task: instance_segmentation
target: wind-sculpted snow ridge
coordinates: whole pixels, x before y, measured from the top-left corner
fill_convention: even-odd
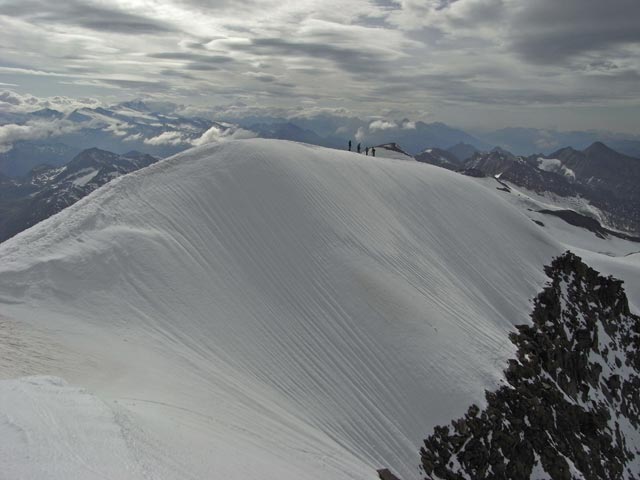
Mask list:
[[[611,277],[605,278],[583,263],[579,257],[568,252],[555,260],[545,270],[552,282],[536,298],[531,325],[521,325],[510,339],[518,347],[517,360],[512,360],[505,374],[507,384],[486,395],[486,408],[470,407],[464,418],[454,421],[450,427],[436,427],[421,449],[422,463],[427,479],[453,480],[506,478],[513,479],[565,479],[569,480],[640,479],[640,318],[630,312],[622,282]]]
[[[68,208],[0,245],[0,375],[6,379],[40,374],[58,377],[87,391],[118,414],[118,425],[128,425],[125,444],[146,478],[244,478],[312,480],[372,479],[377,469],[386,466],[406,480],[420,477],[415,457],[425,433],[483,399],[485,388],[495,388],[516,348],[507,339],[515,324],[527,322],[533,297],[546,280],[540,267],[565,249],[493,189],[488,189],[469,178],[429,165],[378,158],[282,141],[258,139],[199,147],[110,182]],[[57,478],[86,478],[84,468],[93,462],[78,445],[74,469]],[[637,279],[637,261],[630,256],[614,266]],[[64,424],[51,422],[51,438],[72,438],[54,430]],[[24,462],[22,478],[38,478]],[[91,425],[94,411],[77,417]],[[0,459],[9,447],[0,435]],[[605,266],[617,260],[601,256]],[[43,447],[40,459],[51,458]]]

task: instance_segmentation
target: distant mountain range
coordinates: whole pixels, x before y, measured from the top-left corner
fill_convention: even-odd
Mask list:
[[[15,179],[0,175],[0,242],[5,240],[68,207],[101,186],[118,177],[149,165],[157,161],[154,157],[134,151],[121,155],[95,148],[91,148],[80,153],[64,166],[41,166],[34,168],[25,178]]]
[[[499,147],[486,152],[477,151],[469,158],[462,160],[451,152],[462,150],[456,146],[449,150],[428,149],[415,156],[416,160],[465,173],[472,176],[496,176],[503,182],[508,182],[512,184],[540,194],[548,193],[562,197],[581,197],[602,212],[606,224],[621,231],[636,234],[640,232],[640,159],[619,153],[601,142],[595,142],[583,151],[569,147],[563,148],[548,155],[519,156]]]
[[[420,162],[436,165],[451,170],[456,170],[460,168],[462,161],[452,150],[445,150],[437,148],[429,148],[420,153],[415,156],[416,160]]]
[[[254,119],[239,122],[242,127],[254,132],[258,137],[297,141],[333,148],[345,148],[350,139],[354,145],[361,143],[362,147],[396,143],[401,144],[409,154],[417,154],[427,146],[446,148],[454,144],[465,142],[477,149],[490,149],[491,145],[461,130],[450,127],[442,123],[400,122],[376,123],[355,118],[345,119],[338,117],[325,117],[281,119]]]
[[[483,152],[469,144],[459,142],[448,149],[430,147],[413,156],[418,161],[474,176],[496,176],[501,180],[540,194],[550,194],[565,198],[582,198],[601,211],[597,220],[607,226],[634,236],[640,234],[640,191],[637,187],[640,177],[640,160],[617,152],[599,141],[582,150],[567,147],[547,155],[519,156],[499,147]],[[42,165],[32,168],[27,175],[20,177],[0,176],[0,242],[65,208],[113,178],[131,172],[155,162],[156,157],[134,151],[122,155],[95,148],[85,150],[66,163],[63,159],[65,148],[48,149],[37,143],[21,142],[14,152],[44,152],[55,160],[51,165]],[[307,143],[318,143],[323,139],[310,131],[288,124],[257,124],[253,126],[261,135],[277,138],[283,137]],[[377,156],[411,158],[411,154],[394,141],[376,146]],[[24,165],[31,165],[38,157],[23,157],[30,160]],[[7,163],[13,167],[20,164]]]
[[[179,115],[155,112],[142,101],[121,103],[108,108],[81,108],[67,114],[48,109],[22,114],[14,114],[9,118],[17,125],[23,125],[29,128],[32,138],[18,137],[9,147],[0,148],[0,173],[13,177],[25,176],[34,167],[43,164],[54,166],[63,165],[71,157],[88,148],[98,148],[121,154],[134,150],[160,157],[166,157],[196,145],[208,133],[223,135],[235,126],[200,118],[187,118]]]
[[[605,143],[615,150],[634,157],[640,157],[640,136],[621,135],[607,132],[585,131],[572,131],[566,132],[550,130],[527,128],[505,128],[496,131],[476,134],[480,138],[487,143],[510,151],[518,155],[530,155],[536,153],[550,154],[563,147],[568,146],[581,150],[598,141]]]
[[[258,137],[296,141],[334,148],[346,148],[348,140],[363,147],[397,142],[411,155],[416,155],[428,148],[451,151],[459,160],[465,160],[478,151],[488,151],[497,146],[519,155],[547,155],[567,145],[580,150],[597,141],[604,141],[614,149],[631,156],[640,156],[640,137],[594,132],[562,132],[534,129],[510,128],[489,132],[470,133],[439,122],[430,123],[407,120],[371,120],[326,114],[285,118],[269,117],[223,118],[215,120],[183,115],[181,108],[166,106],[162,108],[137,100],[117,104],[109,107],[83,108],[67,113],[46,109],[28,113],[0,113],[0,126],[7,125],[26,127],[29,132],[25,135],[20,128],[13,129],[20,133],[14,140],[8,137],[0,147],[0,173],[12,177],[24,176],[33,168],[42,164],[59,166],[84,149],[95,147],[120,154],[135,150],[161,158],[166,157],[219,136],[224,137],[241,128]]]
[[[21,177],[28,174],[29,171],[35,167],[45,164],[52,166],[57,166],[64,165],[69,159],[78,154],[81,150],[59,142],[54,143],[31,141],[16,141],[10,150],[0,154],[0,172],[5,175],[11,177]]]
[[[18,132],[30,131],[31,138],[19,137],[9,145],[0,145],[1,204],[0,241],[72,203],[107,181],[111,175],[120,175],[193,146],[226,137],[231,138],[236,131],[265,138],[289,140],[346,150],[348,141],[364,148],[379,145],[396,145],[416,160],[472,175],[500,175],[503,180],[536,192],[547,192],[564,197],[581,197],[603,212],[607,226],[634,234],[640,233],[640,161],[628,153],[640,152],[640,139],[590,132],[563,132],[518,128],[510,128],[474,135],[441,123],[414,122],[407,120],[368,120],[324,114],[308,117],[277,118],[271,117],[246,117],[233,123],[185,116],[165,108],[158,112],[141,100],[116,104],[107,108],[81,108],[66,114],[48,108],[29,113],[0,115],[0,122],[24,126]],[[96,162],[92,179],[81,185],[72,174],[90,159]],[[599,135],[611,138],[608,146],[601,142],[586,143]]]
[[[408,152],[415,155],[428,148],[448,149],[456,147],[452,152],[465,160],[478,150],[487,151],[497,146],[518,155],[550,154],[562,147],[569,146],[578,149],[583,149],[595,142],[600,141],[627,155],[640,157],[640,136],[624,135],[607,132],[585,131],[565,132],[561,131],[527,128],[508,128],[487,132],[470,132],[441,123],[412,122],[408,120],[390,121],[374,121],[351,117],[343,117],[325,114],[308,117],[293,117],[286,120],[271,117],[234,120],[246,128],[252,130],[265,137],[301,141],[334,148],[343,148],[349,139],[369,146],[397,142]]]

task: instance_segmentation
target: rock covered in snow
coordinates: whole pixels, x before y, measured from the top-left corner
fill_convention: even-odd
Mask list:
[[[630,312],[622,282],[611,277],[605,278],[582,262],[576,255],[568,252],[554,260],[545,270],[552,282],[536,298],[531,325],[521,325],[510,339],[518,347],[517,360],[511,360],[505,374],[507,383],[496,391],[486,393],[487,407],[471,406],[464,417],[452,422],[451,426],[439,426],[425,441],[421,451],[422,465],[427,479],[444,479],[448,480],[501,478],[520,479],[636,479],[640,469],[640,318]]]
[[[382,144],[375,147],[377,157],[381,157],[394,159],[398,160],[415,161],[414,157],[405,151],[396,143],[385,143],[387,144]]]

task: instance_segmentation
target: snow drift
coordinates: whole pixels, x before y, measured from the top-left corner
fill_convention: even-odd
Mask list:
[[[496,385],[513,348],[507,337],[514,325],[528,322],[530,301],[545,281],[542,266],[565,249],[496,192],[460,175],[428,165],[370,157],[287,142],[252,139],[194,149],[114,181],[59,214],[0,245],[0,371],[4,378],[49,374],[86,390],[76,390],[60,380],[4,382],[0,390],[15,389],[1,397],[0,431],[24,432],[0,439],[0,459],[11,464],[9,437],[41,461],[14,464],[25,478],[36,478],[42,458],[65,458],[62,478],[96,478],[96,451],[87,447],[88,435],[69,436],[53,424],[47,435],[59,435],[68,448],[54,456],[41,441],[43,427],[33,425],[24,409],[43,410],[49,390],[62,390],[84,408],[79,416],[63,414],[83,432],[108,432],[105,443],[120,453],[131,478],[230,478],[297,479],[371,479],[382,465],[409,479],[418,477],[418,448],[431,427],[463,413],[470,402],[482,402],[485,388]]]

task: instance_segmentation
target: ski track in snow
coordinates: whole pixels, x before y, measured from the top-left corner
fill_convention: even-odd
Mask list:
[[[17,477],[82,478],[211,478],[312,479],[373,479],[376,468],[388,467],[407,480],[420,477],[418,447],[433,426],[458,417],[471,402],[483,402],[485,388],[495,387],[514,348],[506,337],[514,325],[528,322],[532,298],[544,284],[543,265],[568,247],[536,225],[498,192],[466,177],[430,165],[371,157],[288,142],[254,139],[196,148],[111,182],[64,211],[0,245],[0,308],[12,349],[24,350],[19,369],[0,354],[0,376],[50,375],[0,381],[0,458]],[[612,258],[584,251],[587,263],[634,283],[629,298],[638,303],[638,258]],[[39,350],[39,361],[28,362],[30,348]]]

